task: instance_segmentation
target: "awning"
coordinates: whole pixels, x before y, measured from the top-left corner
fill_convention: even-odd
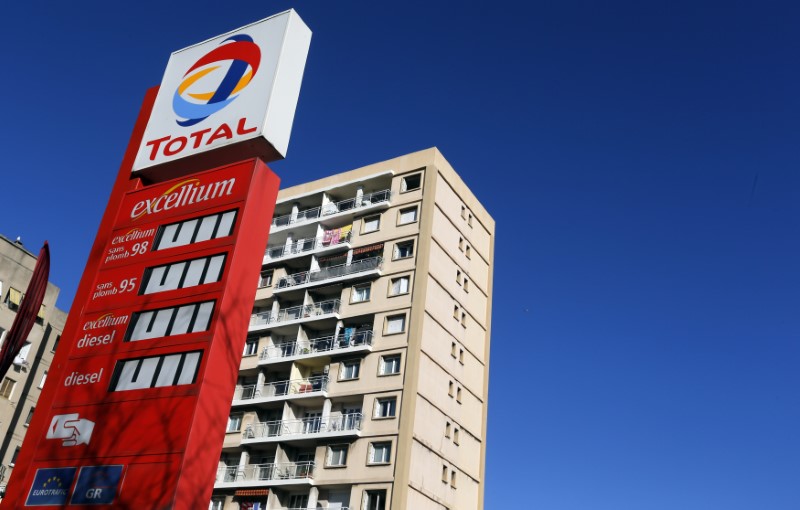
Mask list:
[[[324,257],[320,257],[318,260],[319,263],[327,262],[344,258],[346,259],[347,255],[347,251],[343,253],[337,254]]]
[[[234,496],[266,496],[270,493],[268,489],[242,489],[235,491]]]
[[[375,251],[383,249],[385,243],[375,243],[377,244],[369,245],[364,247],[353,249],[353,255],[355,255]]]

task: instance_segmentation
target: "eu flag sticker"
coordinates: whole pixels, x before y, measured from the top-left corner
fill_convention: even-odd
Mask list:
[[[62,505],[66,504],[69,490],[76,473],[76,467],[70,467],[66,468],[43,468],[37,469],[34,480],[26,501],[26,506],[35,506]]]
[[[82,467],[78,476],[78,480],[74,489],[71,501],[72,505],[108,505],[114,502],[122,475],[123,469],[123,465],[109,465],[107,466],[90,466]]]

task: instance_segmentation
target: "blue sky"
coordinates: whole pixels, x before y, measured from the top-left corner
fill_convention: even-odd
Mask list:
[[[497,221],[497,231],[486,490],[486,509],[600,510],[793,509],[800,507],[800,166],[798,153],[800,4],[789,2],[566,2],[233,2],[11,2],[0,18],[2,199],[0,233],[23,241],[35,253],[46,238],[52,249],[51,280],[62,288],[60,307],[69,307],[145,90],[159,82],[170,52],[293,6],[314,32],[288,158],[272,166],[287,186],[437,145]]]

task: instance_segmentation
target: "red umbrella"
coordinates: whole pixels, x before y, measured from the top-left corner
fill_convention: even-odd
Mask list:
[[[44,298],[49,276],[50,256],[48,243],[45,241],[38,258],[33,274],[16,315],[15,319],[0,350],[0,380],[4,377],[28,336],[35,322]]]

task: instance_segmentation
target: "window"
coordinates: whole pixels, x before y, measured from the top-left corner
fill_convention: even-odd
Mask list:
[[[472,227],[473,225],[473,216],[470,212],[468,215],[468,226]]]
[[[364,498],[364,502],[363,506],[364,510],[386,510],[386,490],[371,490],[365,492]]]
[[[400,333],[404,332],[405,328],[405,314],[392,316],[387,317],[386,322],[386,334],[391,334]]]
[[[450,481],[450,485],[452,488],[456,488],[456,471],[454,470],[451,471]]]
[[[448,394],[451,397],[453,397],[454,383],[453,381],[449,381]]]
[[[391,418],[396,416],[396,397],[389,397],[387,398],[380,398],[376,399],[376,404],[374,418]]]
[[[404,177],[403,177],[401,181],[401,192],[412,191],[421,188],[421,180],[422,174],[416,174]]]
[[[229,211],[198,218],[194,218],[160,227],[155,239],[155,250],[159,250],[192,244],[211,239],[216,239],[226,237],[232,233],[236,211]],[[147,248],[146,243],[142,243],[145,250]]]
[[[463,365],[464,363],[464,350],[463,348],[459,350],[459,355],[458,360],[459,358],[459,363]]]
[[[109,391],[120,391],[150,388],[193,384],[196,378],[201,356],[200,351],[173,354],[118,361],[113,374]]]
[[[397,259],[409,258],[413,256],[414,252],[414,240],[400,242],[395,245],[394,258]]]
[[[467,258],[471,258],[471,247],[468,245],[466,245],[465,250],[465,254]]]
[[[461,403],[462,399],[461,400],[462,394],[462,388],[460,387],[458,387],[456,391],[456,401],[459,403]]]
[[[213,497],[211,501],[209,506],[209,510],[224,510],[225,498],[224,496],[222,497]]]
[[[454,305],[453,316],[454,319],[458,320],[459,316],[459,309],[458,305]]]
[[[464,248],[464,239],[460,237],[459,239],[458,246],[459,250],[463,252]]]
[[[31,407],[27,416],[24,423],[24,426],[28,426],[30,423],[32,419],[35,409],[35,407]]]
[[[5,302],[9,310],[14,311],[18,310],[22,300],[22,292],[12,287],[9,287],[9,291],[6,297]]]
[[[371,284],[367,283],[368,284],[357,285],[353,286],[351,297],[351,302],[354,303],[365,302],[370,300],[371,288]]]
[[[456,426],[454,429],[453,436],[453,443],[457,445],[459,444],[459,430]]]
[[[43,374],[39,384],[37,388],[40,389],[41,389],[44,387],[48,372],[46,369]]]
[[[344,361],[341,363],[340,380],[350,380],[359,378],[360,366],[360,360],[350,360],[348,361]]]
[[[258,350],[259,338],[247,338],[244,348],[243,355],[244,357],[256,355]]]
[[[451,424],[448,420],[448,422],[446,422],[445,432],[445,436],[446,438],[450,438],[451,432]]]
[[[401,277],[391,279],[390,291],[390,295],[395,296],[393,295],[407,294],[409,291],[410,276],[403,276]]]
[[[380,224],[380,218],[379,214],[374,216],[366,217],[362,220],[363,222],[363,233],[368,233],[373,232],[379,230]]]
[[[467,277],[465,276],[463,279],[463,288],[465,292],[469,292],[469,281]]]
[[[329,467],[341,467],[346,466],[347,455],[348,451],[348,445],[344,444],[345,445],[329,445],[328,450],[326,464]]]
[[[417,220],[417,216],[418,206],[401,209],[399,212],[399,217],[398,224],[402,225],[415,222]]]
[[[260,276],[259,287],[263,288],[264,287],[271,287],[273,280],[273,274],[274,274],[273,270],[268,270],[270,271],[265,271],[261,272]]]
[[[457,345],[456,342],[451,342],[451,355],[454,359],[456,356]]]
[[[16,446],[9,463],[10,466],[14,466],[19,455],[21,448],[21,446]]]
[[[55,352],[60,341],[61,335],[57,335],[54,343],[52,347],[51,352]]]
[[[466,219],[466,208],[463,204],[461,207],[461,215],[462,219]]]
[[[442,475],[441,479],[443,483],[447,483],[448,481],[448,466],[446,465],[442,465]]]
[[[5,398],[10,399],[16,384],[15,381],[7,377],[5,377],[0,387],[0,396]]]
[[[392,375],[400,373],[400,369],[401,355],[396,353],[395,355],[381,356],[380,372],[379,370],[380,375]]]
[[[466,320],[467,316],[466,313],[462,311],[461,316],[461,325],[464,327],[466,327]]]
[[[459,270],[457,270],[456,280],[457,284],[461,285],[461,271]]]
[[[369,464],[387,464],[390,462],[391,452],[391,442],[377,442],[373,443],[370,443],[369,460]]]
[[[23,365],[28,366],[27,358],[29,354],[31,347],[31,343],[26,341],[16,356],[13,361],[14,365],[21,366]]]
[[[40,307],[36,317],[35,322],[40,325],[43,325],[46,313],[46,307],[43,303]]]
[[[233,432],[237,432],[241,430],[241,426],[243,415],[244,414],[238,413],[229,416],[227,425],[226,432],[230,433]]]

